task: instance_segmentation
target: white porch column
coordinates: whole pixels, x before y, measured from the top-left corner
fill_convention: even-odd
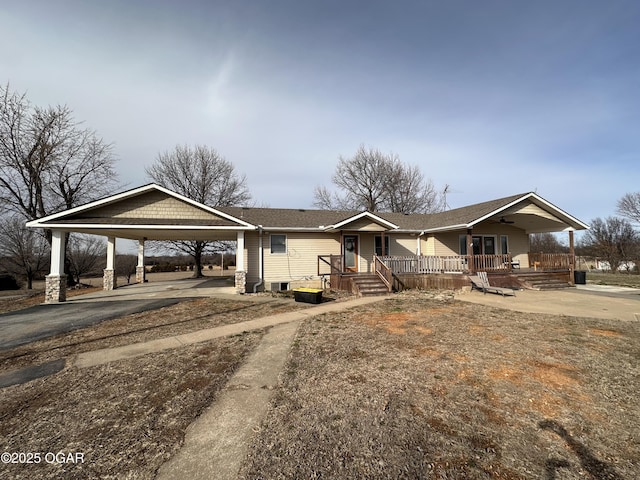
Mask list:
[[[58,230],[52,230],[51,258],[50,274],[46,276],[45,291],[45,303],[53,303],[64,302],[66,299],[66,276],[64,272],[65,244],[65,232]]]
[[[144,262],[145,248],[145,240],[144,238],[138,241],[138,262],[136,268],[136,283],[144,283],[145,279],[145,266]]]
[[[244,238],[244,231],[238,231],[237,234],[236,257],[235,285],[236,293],[242,294],[246,293],[246,272],[244,268],[244,249],[245,245]]]
[[[115,237],[108,237],[107,242],[107,259],[106,266],[103,277],[103,282],[104,290],[114,290],[117,286],[117,279],[115,269],[116,240]]]

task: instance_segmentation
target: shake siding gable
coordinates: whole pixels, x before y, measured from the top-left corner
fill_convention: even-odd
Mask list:
[[[89,211],[83,214],[83,216],[102,218],[163,219],[206,220],[220,220],[220,217],[175,198],[159,191],[153,191],[110,205],[106,205]]]

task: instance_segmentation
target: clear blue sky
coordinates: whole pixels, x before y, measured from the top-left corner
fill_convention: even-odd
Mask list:
[[[161,152],[180,144],[205,144],[215,148],[245,174],[258,206],[310,208],[315,185],[328,185],[338,157],[351,155],[362,144],[398,154],[403,161],[420,166],[439,188],[450,185],[449,206],[456,207],[532,190],[583,221],[614,214],[616,202],[625,193],[640,190],[640,4],[637,0],[378,1],[318,0],[222,1],[0,1],[0,81],[27,95],[36,105],[65,104],[74,110],[76,117],[115,145],[120,180],[131,188],[148,182],[143,169]]]

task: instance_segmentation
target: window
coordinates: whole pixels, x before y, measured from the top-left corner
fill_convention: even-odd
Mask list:
[[[375,243],[375,255],[379,256],[388,255],[389,255],[389,236],[384,235],[385,243],[385,247],[384,252],[383,254],[382,247],[382,236],[376,236],[374,237]]]
[[[467,255],[467,236],[465,235],[460,235],[459,238],[459,249],[460,255]]]
[[[271,254],[287,254],[287,247],[286,243],[287,238],[286,235],[280,234],[270,234],[270,242]]]
[[[508,236],[504,235],[503,234],[500,238],[501,246],[501,254],[505,255],[509,253],[508,242]]]
[[[496,255],[496,240],[495,236],[472,236],[473,255]],[[460,255],[467,255],[467,235],[459,235],[459,247]]]

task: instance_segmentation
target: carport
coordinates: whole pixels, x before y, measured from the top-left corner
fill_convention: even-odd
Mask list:
[[[46,276],[45,303],[57,303],[66,301],[66,276],[64,270],[66,233],[82,233],[107,237],[107,259],[103,280],[105,291],[117,288],[115,265],[117,238],[138,241],[138,262],[136,270],[136,281],[143,282],[144,275],[145,242],[151,240],[200,240],[204,241],[225,240],[237,242],[235,284],[237,293],[245,293],[246,283],[244,232],[257,229],[253,225],[155,184],[149,184],[27,223],[27,227],[49,229],[52,233],[50,273]]]

